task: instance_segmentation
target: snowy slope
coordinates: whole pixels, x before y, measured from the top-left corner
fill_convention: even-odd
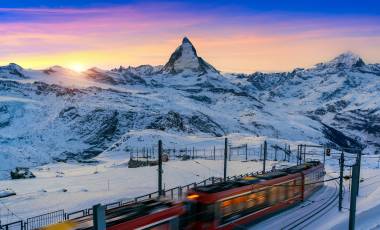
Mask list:
[[[0,178],[6,178],[9,174],[9,170],[17,166],[35,166],[54,161],[81,160],[91,158],[107,150],[107,154],[113,151],[123,152],[132,144],[126,141],[136,137],[148,145],[152,135],[165,137],[174,136],[177,142],[181,142],[190,136],[217,137],[234,134],[241,135],[277,137],[294,141],[306,141],[364,148],[369,153],[376,153],[380,146],[380,107],[378,98],[380,97],[380,64],[365,64],[361,58],[351,53],[344,53],[331,61],[319,64],[310,69],[297,69],[288,73],[222,74],[200,57],[189,39],[185,38],[164,66],[121,67],[109,70],[95,68],[79,73],[57,66],[42,70],[26,70],[14,64],[0,68],[0,161],[8,163],[0,165]],[[119,142],[118,148],[110,148]]]

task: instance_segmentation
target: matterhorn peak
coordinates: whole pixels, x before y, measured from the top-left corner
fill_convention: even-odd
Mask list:
[[[169,61],[165,65],[162,69],[162,73],[168,73],[175,74],[185,72],[195,72],[200,75],[211,72],[218,72],[214,67],[209,64],[200,57],[198,57],[196,50],[190,40],[186,37],[184,37],[181,44],[170,57]]]
[[[182,44],[186,43],[190,43],[192,45],[190,41],[187,37],[184,37],[182,41]]]
[[[325,65],[333,67],[338,67],[347,68],[360,67],[365,65],[365,64],[361,57],[358,55],[350,51],[347,51],[334,58],[334,59],[326,63],[325,64]]]

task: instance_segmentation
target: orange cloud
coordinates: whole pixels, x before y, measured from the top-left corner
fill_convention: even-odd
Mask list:
[[[87,67],[97,66],[103,68],[111,68],[121,65],[164,64],[183,36],[189,36],[198,50],[199,54],[222,71],[244,72],[290,70],[296,67],[307,67],[332,57],[346,50],[351,50],[360,54],[370,62],[380,61],[380,26],[376,24],[378,18],[325,18],[283,15],[279,14],[249,15],[227,17],[217,10],[209,14],[202,12],[198,14],[188,12],[167,10],[168,6],[142,8],[130,7],[95,9],[14,9],[0,8],[0,12],[10,11],[18,16],[25,16],[24,20],[4,21],[0,23],[0,41],[1,47],[0,64],[15,62],[29,68],[44,68],[57,64],[69,67],[74,62]]]

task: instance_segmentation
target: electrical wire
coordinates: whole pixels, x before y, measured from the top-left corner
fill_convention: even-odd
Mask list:
[[[22,218],[15,213],[6,205],[0,200],[0,204],[10,213],[11,213],[13,217],[14,216],[20,220],[22,220]]]

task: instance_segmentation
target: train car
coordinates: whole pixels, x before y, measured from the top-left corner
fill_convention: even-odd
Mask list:
[[[180,229],[180,222],[179,218],[186,212],[184,206],[180,203],[155,199],[151,199],[107,210],[106,211],[106,230],[128,230],[132,229],[145,230],[176,230]],[[94,229],[92,216],[85,216],[68,221],[57,225],[49,226],[43,229],[51,230],[66,229],[74,229],[87,230]]]
[[[290,207],[302,201],[322,186],[324,171],[324,165],[315,161],[304,164],[260,175],[243,178],[239,180],[198,187],[190,191],[187,196],[186,204],[188,211],[183,220],[186,224],[186,229],[232,229],[252,223],[282,210]]]
[[[304,193],[304,199],[310,196],[317,190],[323,187],[323,183],[319,183],[319,182],[324,180],[325,171],[324,168],[323,164],[321,164],[317,161],[313,161],[315,162],[309,162],[309,164],[314,164],[315,166],[304,170],[303,172],[304,190],[303,195]]]
[[[131,229],[148,230],[206,229],[232,229],[251,224],[301,202],[323,186],[324,174],[324,166],[318,161],[315,161],[259,175],[245,177],[241,179],[204,186],[197,187],[188,192],[186,200],[181,203],[165,200],[151,199],[106,210],[106,216],[105,220],[107,230],[127,230]],[[61,229],[76,229],[85,230],[94,229],[92,216],[85,216],[45,228],[50,230]]]

